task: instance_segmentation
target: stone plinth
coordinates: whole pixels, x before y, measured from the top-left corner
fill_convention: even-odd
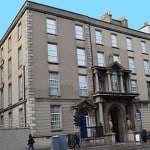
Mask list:
[[[114,132],[105,134],[105,139],[104,137],[105,141],[105,144],[114,144],[116,142],[115,137],[116,133],[112,133]]]
[[[130,130],[126,133],[127,135],[127,141],[130,142],[134,142],[135,140],[134,136],[134,132],[131,130]]]

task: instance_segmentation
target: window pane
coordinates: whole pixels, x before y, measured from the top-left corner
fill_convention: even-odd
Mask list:
[[[150,81],[148,81],[147,84],[148,96],[149,99],[150,97]]]
[[[131,92],[137,92],[137,81],[135,80],[131,80]]]
[[[47,33],[54,34],[56,34],[56,20],[54,19],[47,19]]]
[[[50,90],[50,95],[58,95],[59,89],[58,77],[58,73],[52,72],[50,73],[49,74],[49,82],[50,88],[49,86]]]
[[[142,53],[147,53],[146,43],[143,41],[141,41],[141,45]]]
[[[144,60],[144,67],[145,73],[146,75],[150,75],[150,65],[148,60]]]
[[[113,34],[111,34],[112,47],[117,47],[117,35]]]
[[[115,62],[116,61],[120,63],[120,60],[119,55],[113,55],[113,61]]]
[[[132,43],[130,38],[126,38],[127,50],[132,50]]]
[[[75,28],[75,32],[77,40],[78,39],[83,39],[83,27],[81,26],[76,25]]]
[[[61,124],[61,119],[60,106],[58,105],[51,105],[50,114],[51,112],[51,129],[59,129]]]
[[[48,61],[50,62],[57,63],[58,61],[57,47],[57,45],[55,44],[48,44]]]
[[[77,51],[78,65],[81,66],[85,66],[86,65],[85,62],[85,50],[83,49],[79,49],[78,47]]]
[[[98,62],[98,66],[104,66],[104,54],[100,52],[98,52],[97,55]]]
[[[134,58],[131,58],[130,56],[129,61],[129,69],[133,72],[131,73],[135,73],[135,67]]]
[[[87,96],[87,76],[81,75],[79,77],[79,86],[80,92],[80,96]]]
[[[101,31],[95,31],[96,41],[97,44],[102,44],[102,35]]]

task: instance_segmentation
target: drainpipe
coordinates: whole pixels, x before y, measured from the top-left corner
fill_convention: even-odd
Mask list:
[[[94,67],[93,56],[93,49],[92,44],[91,31],[91,25],[89,24],[88,23],[89,27],[89,34],[90,46],[91,52],[92,64],[91,71],[92,69],[92,74],[93,88],[94,93],[95,91],[95,87],[94,76],[93,65]],[[96,127],[98,124],[98,119],[97,121],[98,114],[97,116],[97,111],[95,111],[95,115]],[[97,108],[97,107],[96,106],[96,108]]]
[[[25,64],[23,67],[23,98],[25,102],[24,103],[24,113],[25,119],[24,117],[25,121],[25,127],[27,127],[26,114],[26,100],[25,87]]]

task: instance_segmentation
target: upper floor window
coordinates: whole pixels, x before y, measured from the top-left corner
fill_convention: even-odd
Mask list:
[[[131,92],[137,92],[137,81],[135,80],[131,80]]]
[[[59,105],[51,105],[50,108],[51,122],[51,129],[60,129],[61,127],[61,106]]]
[[[57,30],[56,32],[57,28],[56,25],[56,20],[54,19],[48,19],[46,20],[47,22],[47,33],[54,34],[56,34]]]
[[[8,40],[8,52],[12,50],[12,40],[11,35]]]
[[[102,44],[102,32],[97,30],[95,31],[96,43],[97,44]]]
[[[18,95],[19,99],[23,98],[23,83],[22,76],[19,76],[18,81]]]
[[[80,48],[77,48],[77,54],[78,66],[86,66],[85,52],[85,50]]]
[[[148,60],[144,60],[144,67],[145,73],[146,75],[150,75],[150,65]]]
[[[13,126],[13,116],[12,112],[9,112],[8,115],[8,119],[9,123],[8,121],[9,125],[9,128],[12,128]]]
[[[87,96],[87,76],[85,75],[79,75],[79,88],[80,96]]]
[[[150,81],[147,81],[147,86],[148,94],[148,98],[150,98]]]
[[[104,63],[104,53],[100,52],[97,53],[98,66],[105,66]]]
[[[8,86],[8,105],[11,105],[12,103],[12,86],[11,82]]]
[[[18,39],[20,39],[22,35],[22,26],[20,22],[18,25]]]
[[[0,117],[0,128],[3,128],[4,126],[4,118],[2,114]]]
[[[4,100],[4,91],[2,90],[0,90],[0,109],[3,108]]]
[[[22,47],[19,47],[18,50],[18,66],[19,68],[22,64]]]
[[[147,53],[146,42],[142,41],[141,42],[141,47],[142,53]]]
[[[4,60],[4,53],[3,48],[1,48],[0,55],[0,62],[3,58]]]
[[[57,96],[59,95],[59,77],[57,72],[50,72],[49,75],[49,85],[50,95],[54,95]]]
[[[115,34],[111,34],[111,37],[112,47],[118,47],[117,40],[117,35]]]
[[[131,38],[126,38],[127,51],[128,50],[132,50],[132,42]]]
[[[75,33],[76,39],[80,39],[83,40],[84,39],[83,35],[84,37],[83,28],[83,27],[79,25],[75,25]]]
[[[12,60],[13,59],[9,58],[8,63],[8,78],[11,77],[12,73]]]
[[[1,85],[3,81],[4,83],[4,70],[2,69],[0,69],[0,83]]]
[[[58,63],[58,54],[57,45],[56,44],[48,43],[48,62],[54,63]]]
[[[120,59],[119,55],[115,55],[114,53],[113,58],[114,63],[116,61],[120,63]]]
[[[129,62],[129,68],[132,72],[133,73],[137,72],[136,71],[134,59],[133,57],[130,57],[128,58]]]
[[[24,118],[23,109],[21,109],[23,108],[19,109],[19,126],[20,128],[24,127]]]
[[[115,91],[119,91],[119,85],[118,78],[118,74],[115,72],[114,71],[111,75],[111,80],[112,90]]]

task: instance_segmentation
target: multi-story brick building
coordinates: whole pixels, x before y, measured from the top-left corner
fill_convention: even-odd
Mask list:
[[[128,28],[128,21],[123,17],[119,20],[114,20],[109,12],[102,16],[100,20],[83,15],[63,10],[32,2],[26,1],[1,40],[0,46],[1,54],[0,74],[1,82],[0,92],[1,96],[0,101],[0,122],[1,128],[8,128],[29,127],[34,135],[38,137],[50,136],[63,133],[65,134],[77,131],[72,117],[76,114],[83,114],[81,131],[82,137],[91,137],[91,127],[96,127],[101,124],[104,128],[104,133],[109,133],[109,119],[111,119],[113,124],[113,132],[116,132],[116,141],[126,141],[126,135],[127,129],[125,120],[129,117],[133,125],[132,130],[140,130],[141,126],[150,131],[150,123],[149,119],[150,113],[150,107],[149,103],[150,93],[150,54],[149,50],[150,46],[150,34]],[[82,127],[89,127],[83,129]]]

